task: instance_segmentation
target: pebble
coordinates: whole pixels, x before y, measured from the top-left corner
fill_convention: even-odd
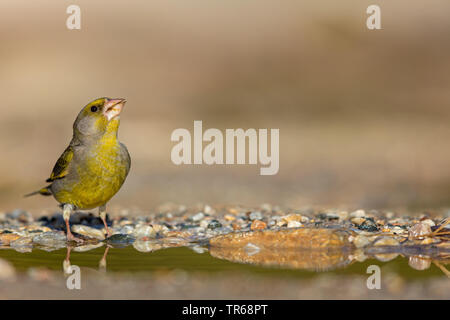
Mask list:
[[[399,254],[397,253],[387,253],[383,254],[377,254],[373,256],[378,260],[383,262],[387,262],[392,260],[398,257]]]
[[[104,240],[105,238],[105,234],[101,230],[87,226],[83,225],[73,225],[71,228],[72,232],[77,233],[81,235],[99,240]]]
[[[250,229],[253,230],[262,230],[266,228],[267,226],[268,225],[264,222],[259,220],[254,220],[251,225]]]
[[[208,225],[208,229],[210,229],[214,230],[214,229],[222,227],[222,224],[217,220],[212,220]]]
[[[383,237],[378,237],[375,241],[373,245],[376,246],[396,246],[400,245],[399,241],[392,237],[382,236]]]
[[[228,214],[224,216],[224,219],[227,221],[232,221],[236,220],[236,217],[232,215],[231,215]]]
[[[6,246],[10,245],[11,242],[16,240],[20,238],[21,237],[17,234],[11,233],[3,233],[1,234],[0,235],[0,245]]]
[[[358,217],[360,218],[354,218],[350,221],[356,225],[358,229],[366,231],[373,232],[378,231],[378,228],[376,224],[372,219],[368,218],[362,218]]]
[[[408,262],[409,266],[416,270],[420,270],[420,271],[428,269],[431,265],[431,259],[417,256],[410,256]]]
[[[363,235],[357,235],[352,241],[356,248],[362,248],[368,246],[371,242],[371,240],[367,237]]]
[[[51,232],[47,232],[41,233],[33,237],[33,243],[38,244],[45,247],[54,248],[56,249],[66,247],[67,242],[66,240],[66,236],[64,232],[60,232],[52,231]]]
[[[350,213],[350,218],[362,218],[366,216],[366,214],[364,210],[357,210]]]
[[[418,222],[420,223],[417,223],[410,228],[408,234],[408,239],[412,240],[417,239],[423,239],[423,236],[431,233],[431,229],[430,225],[422,222]]]
[[[137,251],[146,253],[161,249],[162,247],[160,244],[156,245],[152,242],[150,241],[136,240],[133,244],[133,246]]]
[[[200,212],[191,217],[191,219],[193,222],[197,222],[201,220],[205,217],[204,213]]]
[[[297,228],[302,227],[302,223],[298,221],[289,221],[287,225],[288,228]]]
[[[258,211],[254,211],[256,212],[252,212],[249,216],[249,219],[253,221],[254,220],[262,220],[263,218],[262,213]]]
[[[434,227],[436,225],[433,220],[429,219],[424,219],[426,220],[421,221],[421,223],[429,225],[430,227]]]
[[[10,241],[10,246],[14,248],[29,247],[31,247],[33,241],[31,237],[24,237],[20,238],[11,242]]]
[[[123,234],[115,234],[105,240],[109,244],[121,246],[123,245],[125,246],[130,244],[134,242],[135,240],[135,238],[129,235]]]
[[[143,225],[134,229],[133,234],[136,239],[147,238],[156,238],[157,233],[153,227],[148,225]]]
[[[215,210],[210,206],[209,205],[205,205],[204,208],[204,212],[209,215],[211,215],[215,214]]]

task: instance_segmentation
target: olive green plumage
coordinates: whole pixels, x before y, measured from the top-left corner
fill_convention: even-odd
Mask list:
[[[126,147],[118,141],[117,135],[120,122],[119,115],[125,102],[123,99],[100,98],[93,101],[84,107],[79,114],[73,125],[73,137],[69,145],[57,161],[47,182],[52,184],[31,194],[52,195],[61,205],[69,204],[81,210],[91,209],[104,206],[119,190],[124,182],[130,170],[131,160]]]

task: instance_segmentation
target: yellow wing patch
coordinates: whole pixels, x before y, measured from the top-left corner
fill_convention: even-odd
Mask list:
[[[60,179],[67,175],[68,171],[68,168],[70,163],[73,158],[73,150],[71,146],[69,146],[63,153],[58,160],[55,165],[49,179],[46,180],[46,182],[51,182],[55,180]]]

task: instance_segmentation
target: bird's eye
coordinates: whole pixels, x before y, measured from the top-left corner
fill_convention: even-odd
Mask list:
[[[97,112],[98,111],[98,107],[96,106],[92,106],[91,109],[92,112]]]

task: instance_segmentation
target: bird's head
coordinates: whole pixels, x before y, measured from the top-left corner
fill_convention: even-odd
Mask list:
[[[113,99],[104,97],[106,98],[100,98],[93,101],[86,105],[81,111],[76,119],[73,127],[75,135],[80,138],[83,137],[96,137],[105,135],[107,133],[116,134],[119,126],[120,120],[119,116],[123,108],[126,101],[125,99]]]

